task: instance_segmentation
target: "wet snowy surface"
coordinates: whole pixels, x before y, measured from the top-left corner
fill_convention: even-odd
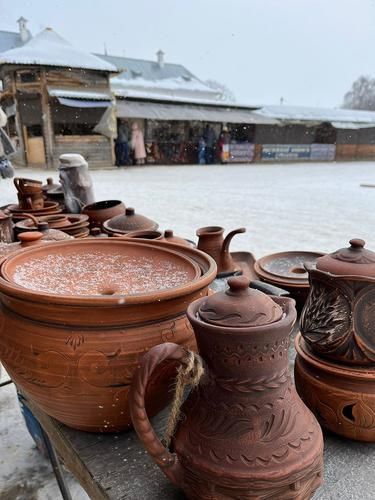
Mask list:
[[[359,187],[361,183],[375,183],[375,162],[358,163],[250,165],[238,166],[193,166],[132,168],[91,172],[97,200],[122,199],[127,206],[134,206],[138,212],[157,220],[162,229],[173,228],[176,234],[195,240],[196,228],[207,225],[221,225],[227,230],[246,225],[248,232],[234,238],[231,249],[251,251],[258,257],[273,252],[288,250],[305,250],[332,251],[347,244],[349,238],[358,237],[366,239],[368,248],[375,250],[374,214],[375,189]],[[0,388],[0,500],[58,500],[60,496],[49,464],[39,454],[23,423],[13,385]],[[375,488],[373,469],[375,451],[373,446],[328,436],[329,448],[326,454],[325,485],[315,497],[324,500],[339,498],[343,500],[356,499],[360,500],[373,499]],[[16,202],[16,195],[12,180],[0,180],[0,205]],[[57,181],[57,173],[48,171],[17,170],[17,175],[43,180],[52,175]],[[87,496],[72,477],[68,474],[73,500],[86,500]]]
[[[247,227],[247,233],[235,236],[230,247],[234,250],[244,250],[253,252],[257,258],[269,253],[291,250],[332,251],[347,244],[349,238],[358,237],[365,239],[369,248],[375,248],[374,216],[375,198],[375,189],[360,187],[361,183],[375,183],[375,162],[343,163],[259,164],[254,165],[139,167],[112,170],[92,171],[96,200],[121,199],[128,206],[158,222],[161,229],[172,228],[177,235],[196,240],[195,232],[197,228],[208,225],[222,225],[227,231],[242,226]],[[17,199],[12,179],[0,180],[0,204],[15,203]],[[22,169],[17,171],[17,175],[43,180],[52,175],[57,182],[58,172]]]

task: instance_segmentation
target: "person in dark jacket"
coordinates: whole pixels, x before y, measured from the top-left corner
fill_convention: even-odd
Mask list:
[[[213,127],[208,124],[207,123],[204,134],[203,136],[206,144],[206,164],[210,164],[214,163],[215,156],[216,136],[215,129],[214,131]]]
[[[130,134],[128,124],[125,120],[120,120],[118,128],[117,136],[115,144],[115,148],[116,164],[118,166],[125,166],[129,164],[129,136]]]

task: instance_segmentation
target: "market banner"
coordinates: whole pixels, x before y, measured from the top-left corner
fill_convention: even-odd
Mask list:
[[[279,144],[267,145],[268,144],[262,146],[262,152],[261,156],[262,160],[269,161],[301,161],[305,160],[318,161],[331,161],[335,159],[336,150],[336,146],[332,144],[290,145]]]
[[[255,149],[255,145],[251,143],[231,143],[229,146],[229,156],[228,163],[247,163],[253,161]]]

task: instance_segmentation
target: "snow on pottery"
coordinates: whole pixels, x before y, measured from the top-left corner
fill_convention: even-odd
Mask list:
[[[0,269],[0,300],[4,307],[0,333],[0,358],[15,383],[48,414],[69,426],[86,431],[118,431],[131,425],[127,397],[132,376],[144,353],[151,347],[170,340],[193,349],[196,341],[185,314],[188,303],[207,294],[208,286],[215,277],[216,267],[212,259],[199,251],[157,241],[89,238],[81,241],[59,242],[25,250],[16,255],[5,258]],[[168,385],[173,368],[163,366],[150,383],[147,398],[148,411],[153,414],[160,410],[168,400]]]
[[[170,480],[184,491],[187,497],[192,499],[267,498],[283,498],[308,499],[322,483],[323,459],[323,437],[318,422],[299,397],[291,381],[288,356],[289,339],[296,316],[294,301],[288,298],[271,297],[249,287],[249,280],[243,276],[228,279],[230,289],[195,301],[188,307],[187,316],[193,327],[204,369],[197,388],[193,389],[180,411],[185,416],[179,420],[172,444],[173,453],[163,446],[150,425],[144,403],[144,399],[147,383],[160,363],[171,361],[182,363],[182,370],[186,370],[192,356],[180,346],[170,343],[154,347],[144,356],[132,382],[130,396],[130,406],[133,424],[147,451]],[[185,375],[194,377],[198,372],[193,370]]]

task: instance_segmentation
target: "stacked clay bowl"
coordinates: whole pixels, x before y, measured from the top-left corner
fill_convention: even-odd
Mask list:
[[[81,238],[89,236],[89,228],[88,215],[82,214],[57,214],[59,215],[38,216],[37,218],[38,222],[47,222],[50,228],[62,231],[75,238]],[[35,231],[36,229],[35,223],[29,219],[23,219],[15,224],[15,228],[17,233],[25,231]]]
[[[371,442],[375,441],[375,253],[364,248],[365,242],[359,239],[352,239],[349,248],[344,248],[318,259],[315,266],[307,266],[311,286],[309,295],[300,318],[300,326],[301,334],[297,335],[295,342],[297,353],[295,365],[295,383],[300,396],[315,414],[322,426],[347,438]]]
[[[85,240],[73,240],[30,248],[4,259],[0,269],[0,297],[3,313],[0,323],[0,359],[13,380],[27,396],[38,404],[46,413],[67,425],[81,430],[99,432],[117,431],[129,427],[128,392],[133,373],[144,353],[153,346],[170,340],[188,348],[195,348],[195,339],[185,314],[188,305],[194,300],[207,294],[209,285],[216,276],[216,265],[210,257],[195,249],[158,241],[89,238]],[[149,385],[147,399],[148,411],[153,415],[167,404],[169,384],[174,368],[169,365],[161,368]]]

